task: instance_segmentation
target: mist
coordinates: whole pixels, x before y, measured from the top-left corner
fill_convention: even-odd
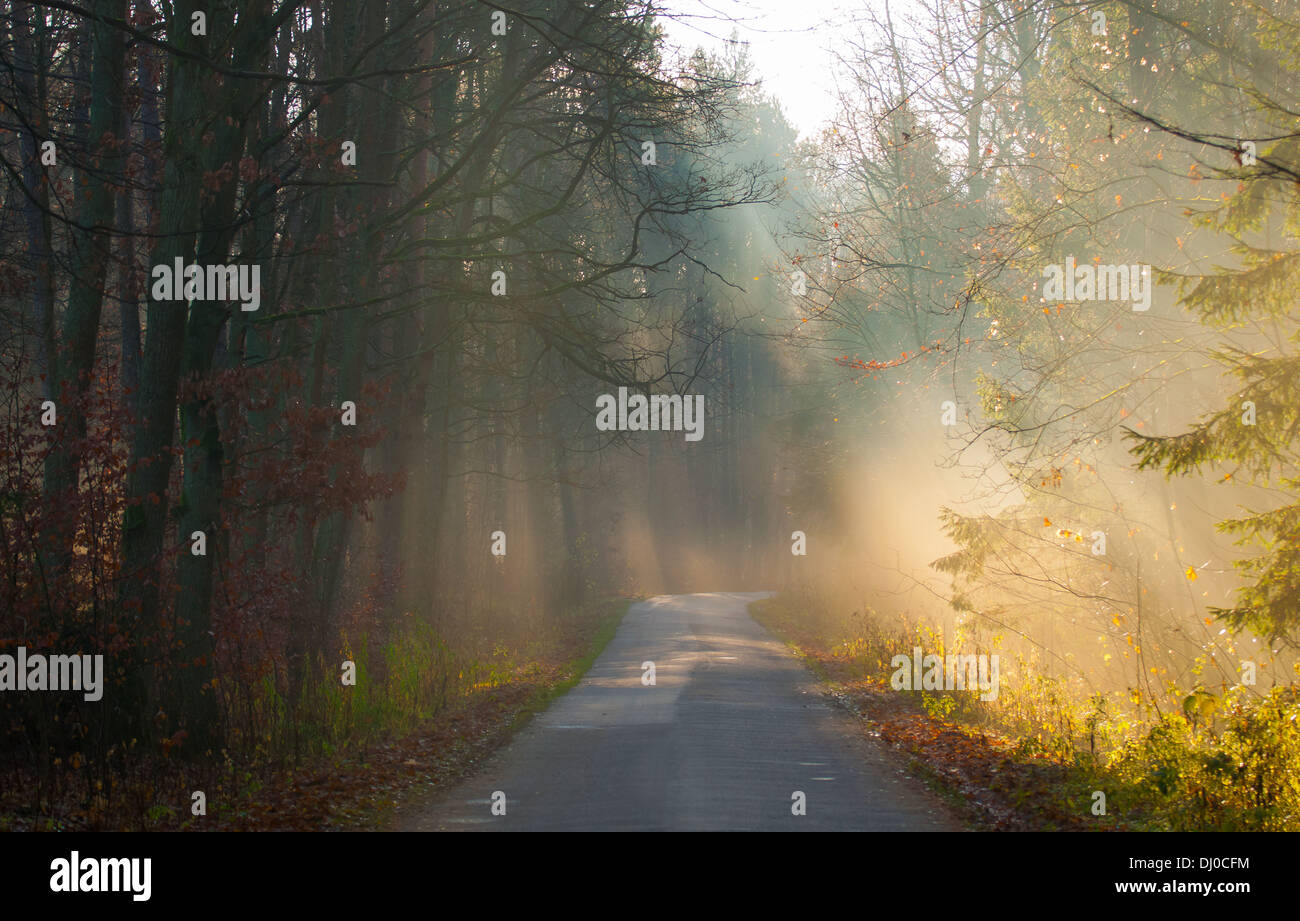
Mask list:
[[[837,5],[815,29],[761,3],[703,12],[692,3],[527,0],[520,8],[417,0],[261,4],[235,11],[130,1],[102,15],[62,4],[0,4],[0,196],[0,650],[104,662],[97,699],[4,694],[3,811],[25,828],[74,814],[78,828],[181,828],[194,790],[233,790],[223,822],[268,814],[237,798],[379,748],[445,790],[483,753],[577,684],[562,729],[641,719],[635,707],[582,688],[655,687],[656,661],[636,641],[671,651],[664,686],[732,700],[742,728],[762,727],[736,683],[690,669],[742,662],[772,712],[792,710],[805,665],[830,695],[913,760],[946,756],[907,740],[955,732],[1026,779],[1043,758],[1065,777],[1045,810],[1064,826],[1296,829],[1297,509],[1297,183],[1300,14],[1291,3],[922,1]],[[890,680],[915,649],[918,682],[927,657],[987,657],[1001,691]],[[741,754],[691,748],[718,737],[683,718],[684,765],[741,771]],[[715,828],[675,802],[626,819],[633,827]],[[1133,797],[1127,819],[1080,804],[1095,787]],[[828,732],[810,716],[799,744],[819,745]],[[1001,829],[993,807],[966,824]]]

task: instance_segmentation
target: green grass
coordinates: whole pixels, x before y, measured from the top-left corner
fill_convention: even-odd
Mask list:
[[[639,598],[616,598],[603,602],[604,610],[589,644],[588,652],[573,663],[570,676],[541,692],[524,704],[505,730],[507,738],[521,728],[536,715],[544,710],[557,698],[576,686],[615,635],[623,619],[630,608]]]

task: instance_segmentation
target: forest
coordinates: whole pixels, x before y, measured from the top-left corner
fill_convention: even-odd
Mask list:
[[[809,131],[748,50],[743,15],[695,18],[682,0],[0,0],[0,830],[381,828],[432,784],[450,783],[576,683],[642,600],[690,593],[773,592],[750,612],[803,663],[975,829],[1300,831],[1300,5],[1293,0],[872,0],[835,6],[832,114]],[[893,662],[919,651],[994,657],[991,696],[924,681],[899,695]]]

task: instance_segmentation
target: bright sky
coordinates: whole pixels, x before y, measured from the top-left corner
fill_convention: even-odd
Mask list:
[[[832,42],[847,31],[857,32],[853,23],[863,17],[863,10],[871,0],[661,0],[661,8],[676,17],[661,19],[668,41],[690,50],[698,45],[719,53],[734,29],[740,42],[748,43],[755,70],[766,92],[779,98],[786,116],[804,137],[815,134],[835,111]]]

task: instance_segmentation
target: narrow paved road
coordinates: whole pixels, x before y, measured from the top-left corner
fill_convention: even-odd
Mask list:
[[[658,597],[631,607],[614,638],[579,685],[554,703],[484,764],[480,772],[404,821],[401,827],[416,830],[953,830],[959,826],[929,793],[903,774],[895,758],[865,740],[850,715],[827,704],[804,666],[747,614],[746,605],[764,594],[719,593]],[[493,793],[505,794],[505,816],[492,815]],[[643,685],[643,662],[655,663],[655,685]],[[794,792],[806,796],[806,815],[793,815]]]

